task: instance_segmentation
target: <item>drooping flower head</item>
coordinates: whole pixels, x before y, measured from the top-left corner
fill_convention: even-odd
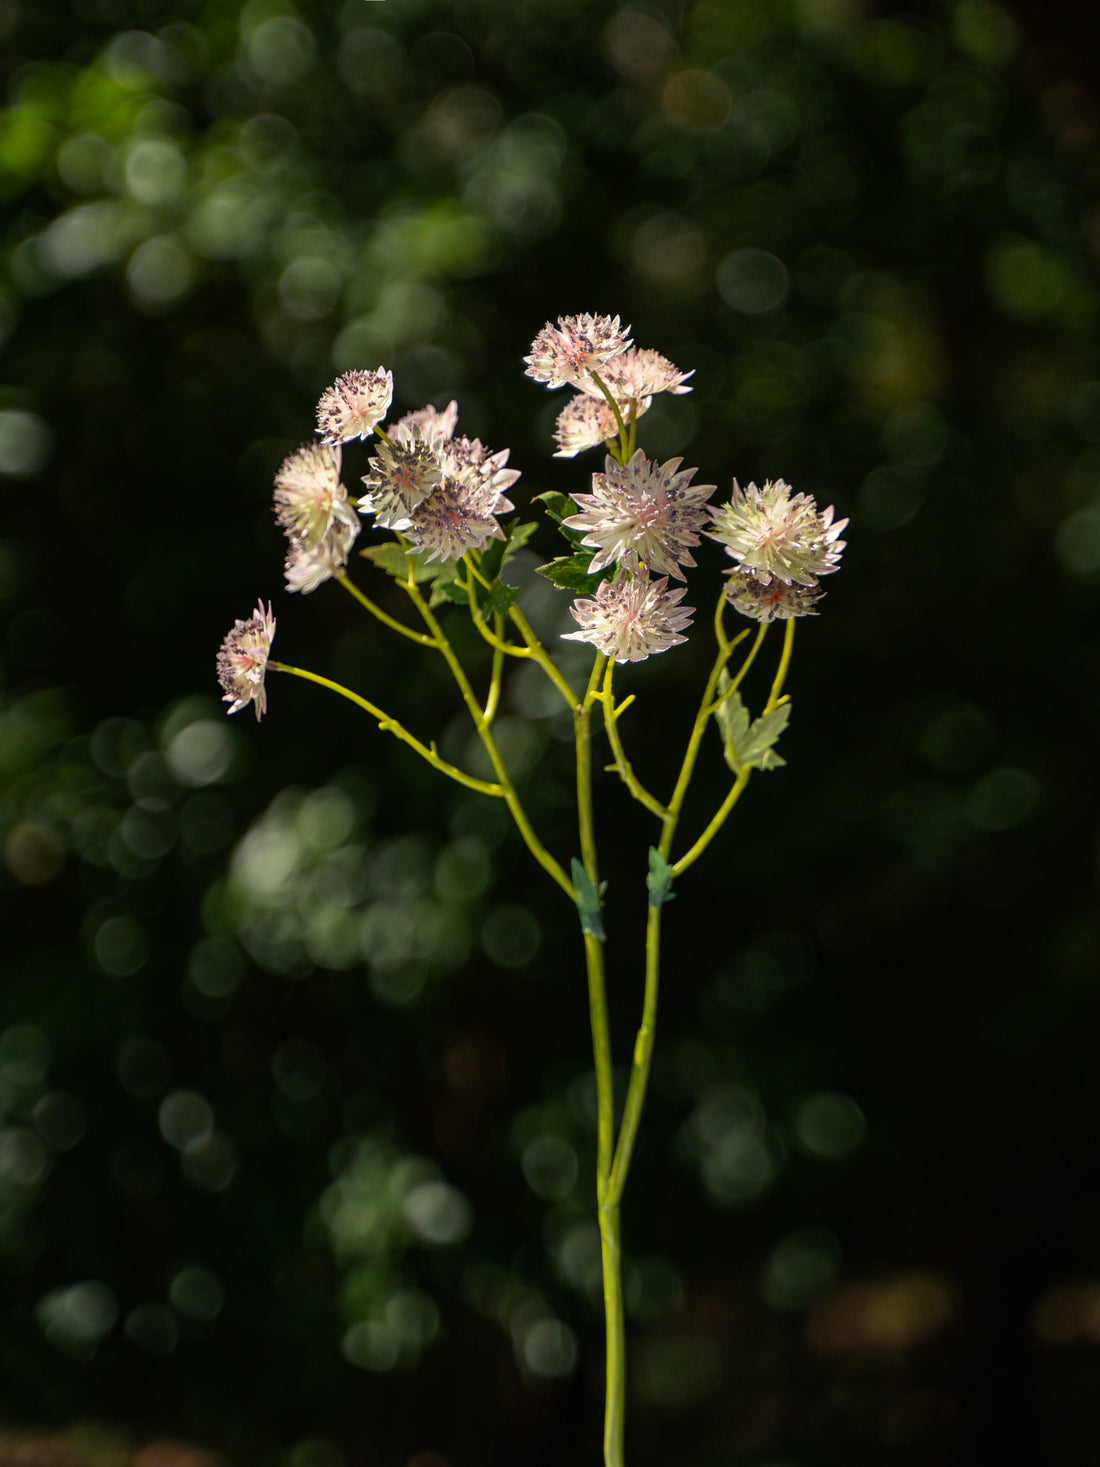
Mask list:
[[[488,540],[506,538],[495,517],[515,508],[504,492],[519,479],[520,471],[506,468],[509,450],[492,453],[478,440],[461,437],[444,442],[440,450],[441,478],[436,486],[410,516],[405,532],[418,549],[428,552],[427,559],[457,560],[469,549],[482,547]]]
[[[291,539],[284,570],[287,591],[309,594],[330,578],[343,572],[346,567],[350,550],[361,528],[360,522],[353,516],[351,524],[342,519],[335,519],[321,540],[308,544],[296,538]]]
[[[624,466],[607,456],[604,474],[593,474],[593,493],[572,496],[585,512],[564,519],[565,526],[588,531],[581,544],[598,549],[589,569],[594,573],[635,552],[645,566],[664,575],[683,579],[681,566],[696,564],[688,547],[700,544],[698,532],[708,517],[706,501],[716,485],[690,485],[695,469],[680,470],[680,457],[659,465],[639,449]]]
[[[366,493],[360,497],[358,508],[361,513],[373,512],[380,527],[397,530],[407,529],[411,515],[439,483],[443,473],[439,452],[440,440],[438,444],[421,425],[403,420],[392,429],[389,442],[380,441],[377,455],[369,460],[371,472],[362,479]]]
[[[730,571],[725,594],[730,604],[745,616],[760,622],[767,622],[817,614],[813,607],[825,592],[820,586],[784,582],[774,578],[766,584],[735,568]]]
[[[418,428],[426,442],[435,448],[453,437],[458,417],[458,403],[453,399],[445,409],[438,410],[430,406],[404,414],[389,432],[391,437],[403,428]]]
[[[579,392],[558,415],[554,432],[555,439],[559,447],[554,457],[573,458],[580,452],[617,437],[619,431],[613,410],[602,394],[597,397]],[[651,405],[651,398],[643,397],[636,403],[635,418],[642,416]],[[629,420],[630,406],[626,400],[619,405],[624,422]]]
[[[682,395],[693,390],[686,383],[695,370],[683,373],[663,355],[652,349],[631,347],[606,363],[599,375],[619,404],[623,405],[664,392],[674,395]],[[579,384],[584,393],[603,398],[600,387],[589,376]]]
[[[785,481],[766,481],[762,489],[751,483],[742,491],[735,479],[730,503],[710,509],[714,528],[706,533],[723,545],[742,570],[766,586],[774,578],[783,582],[812,586],[819,576],[836,571],[845,543],[837,538],[849,520],[833,523],[833,506],[820,513],[813,498],[804,494],[793,495]]]
[[[224,691],[223,701],[230,702],[229,715],[238,712],[250,702],[254,702],[257,722],[266,710],[266,694],[264,679],[276,623],[269,603],[266,612],[261,601],[254,614],[247,620],[237,619],[232,630],[225,637],[218,653],[216,667],[218,679]]]
[[[285,459],[275,477],[274,501],[277,521],[289,537],[310,545],[318,543],[326,535],[335,518],[354,526],[355,517],[348,500],[346,488],[340,481],[341,453],[339,448],[321,444],[308,444],[299,448]]]
[[[547,323],[532,343],[531,355],[525,358],[527,375],[553,389],[569,383],[579,385],[590,371],[601,372],[606,364],[630,346],[629,327],[621,328],[620,318],[584,314],[575,316],[560,317],[556,328]]]
[[[601,582],[593,598],[577,598],[570,610],[580,629],[563,635],[564,639],[588,642],[617,662],[640,661],[687,640],[681,633],[690,623],[695,609],[677,604],[686,593],[686,586],[669,591],[667,577],[651,582],[645,566],[637,566],[631,576],[621,570],[615,580]]]
[[[317,406],[318,431],[324,443],[337,444],[369,436],[386,414],[392,401],[393,385],[392,373],[380,366],[377,371],[355,370],[345,373],[322,394]]]

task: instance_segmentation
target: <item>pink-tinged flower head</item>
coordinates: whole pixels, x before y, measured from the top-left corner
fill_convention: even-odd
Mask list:
[[[275,477],[274,501],[277,520],[289,538],[316,545],[324,536],[337,518],[350,525],[355,523],[355,517],[348,500],[346,488],[340,481],[341,448],[320,444],[309,444],[301,447],[285,459]]]
[[[439,483],[443,473],[438,445],[426,436],[421,425],[402,422],[395,426],[388,442],[379,442],[377,455],[369,460],[371,472],[362,479],[366,493],[360,498],[358,507],[361,513],[374,513],[379,527],[405,531],[413,513]]]
[[[585,314],[558,318],[557,328],[547,323],[534,340],[530,356],[523,358],[528,365],[525,374],[553,389],[569,383],[579,385],[589,372],[601,372],[606,364],[630,346],[629,328],[620,328],[620,318]]]
[[[833,506],[820,513],[813,498],[804,494],[793,495],[789,486],[783,480],[766,482],[762,490],[752,483],[743,491],[734,480],[730,503],[710,509],[714,528],[706,533],[726,547],[726,553],[739,563],[739,568],[766,586],[773,578],[783,582],[812,586],[818,576],[836,571],[845,542],[836,538],[848,523],[847,519],[833,524]]]
[[[444,410],[438,410],[430,406],[406,413],[395,425],[390,435],[404,427],[418,428],[426,442],[435,448],[453,437],[458,420],[458,404],[453,399]]]
[[[608,456],[603,474],[593,474],[593,493],[572,496],[585,512],[564,519],[566,527],[588,531],[581,544],[598,549],[589,569],[594,573],[634,552],[650,570],[683,580],[681,566],[696,564],[688,547],[700,544],[699,531],[709,516],[705,501],[717,486],[689,484],[696,469],[680,470],[680,457],[659,465],[638,450],[624,466]]]
[[[324,443],[335,444],[369,436],[386,414],[392,401],[393,385],[392,373],[380,366],[377,371],[355,370],[344,373],[320,398],[317,408],[318,431]]]
[[[580,452],[617,437],[619,430],[612,408],[601,393],[598,397],[578,393],[559,414],[555,426],[554,435],[559,447],[554,457],[573,458]],[[641,417],[648,409],[652,399],[645,397],[638,401],[635,410],[635,418]],[[629,421],[630,405],[625,402],[619,405],[625,423]]]
[[[341,519],[335,520],[320,541],[308,544],[292,537],[286,560],[284,573],[288,592],[308,594],[332,577],[343,573],[352,546],[361,528],[359,521],[354,516],[350,524]]]
[[[470,549],[482,547],[488,540],[506,538],[495,517],[515,508],[504,492],[520,478],[520,472],[506,468],[509,449],[493,454],[478,441],[462,437],[445,442],[440,451],[443,478],[411,515],[405,532],[418,549],[428,552],[427,559],[457,560]]]
[[[564,639],[588,642],[617,662],[639,661],[687,640],[680,633],[690,624],[695,608],[678,605],[687,590],[683,586],[669,592],[667,577],[651,582],[645,567],[637,567],[630,578],[622,570],[614,580],[601,582],[593,598],[578,598],[570,609],[580,628],[578,632],[563,634]]]
[[[685,383],[695,370],[683,373],[670,361],[655,350],[631,347],[607,363],[598,373],[620,406],[664,392],[681,396],[693,390]],[[600,387],[588,377],[579,385],[586,394],[603,396]]]
[[[266,710],[266,694],[264,679],[276,624],[269,604],[266,610],[260,601],[253,616],[246,620],[238,619],[223,641],[217,657],[217,675],[224,692],[223,701],[230,702],[229,715],[238,712],[250,702],[254,702],[257,722]]]
[[[735,568],[728,572],[729,578],[725,594],[731,605],[742,614],[760,622],[819,614],[813,608],[824,592],[820,586],[788,583],[773,578],[766,584]]]

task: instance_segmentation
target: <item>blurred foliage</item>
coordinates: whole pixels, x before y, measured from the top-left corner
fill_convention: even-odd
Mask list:
[[[1096,830],[1100,548],[1096,110],[1079,88],[1035,73],[1012,17],[989,0],[960,0],[899,13],[850,0],[350,0],[342,7],[284,0],[0,0],[3,383],[0,387],[0,592],[5,608],[0,764],[5,954],[0,1064],[0,1239],[5,1297],[0,1418],[15,1429],[97,1422],[141,1440],[177,1433],[240,1462],[332,1467],[596,1461],[601,1365],[591,1086],[576,929],[493,807],[449,786],[321,691],[273,678],[265,726],[225,721],[213,694],[213,652],[232,619],[275,592],[280,655],[358,687],[460,760],[470,736],[444,675],[361,617],[335,587],[295,604],[282,595],[269,481],[282,456],[310,434],[312,402],[339,370],[392,366],[400,409],[459,398],[463,430],[511,450],[519,496],[582,488],[589,466],[549,458],[557,400],[523,378],[520,357],[545,319],[606,310],[695,376],[693,395],[656,403],[639,430],[651,455],[687,455],[708,482],[782,477],[854,518],[844,571],[797,640],[785,770],[757,778],[728,833],[676,894],[652,1098],[628,1198],[632,1461],[663,1464],[1084,1463],[1100,1452],[1100,1241]],[[647,824],[612,786],[602,796],[614,1031],[624,1054],[637,1017]],[[704,625],[689,645],[629,671],[640,698],[621,730],[644,781],[662,789],[708,656]],[[522,675],[504,712],[532,816],[556,854],[571,855],[561,717]],[[567,605],[526,559],[528,615],[552,638]],[[690,599],[705,607],[717,588],[720,555],[705,550]],[[91,1433],[77,1460],[119,1460],[118,1437]],[[387,581],[365,561],[357,575],[385,602]]]

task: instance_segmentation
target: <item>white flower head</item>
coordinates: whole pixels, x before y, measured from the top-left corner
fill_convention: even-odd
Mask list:
[[[794,495],[785,481],[766,481],[762,489],[751,483],[742,491],[735,479],[730,503],[710,509],[714,528],[706,533],[726,547],[726,553],[739,563],[739,568],[766,586],[773,578],[783,582],[812,586],[819,576],[836,571],[845,542],[837,538],[849,520],[833,523],[833,506],[820,513],[813,498],[804,494]]]
[[[637,567],[631,577],[621,570],[616,579],[602,582],[593,598],[578,598],[570,609],[580,628],[577,632],[563,634],[564,639],[588,642],[617,662],[640,661],[687,640],[681,633],[690,623],[695,608],[678,605],[686,590],[685,586],[669,592],[667,577],[651,582],[646,567]]]
[[[327,580],[343,572],[346,567],[350,550],[361,528],[360,522],[353,514],[351,524],[342,519],[335,519],[327,532],[320,541],[311,544],[292,538],[286,559],[284,573],[288,592],[307,594],[316,589]]]
[[[581,544],[598,549],[589,569],[594,573],[634,552],[650,570],[683,580],[681,566],[696,564],[688,547],[700,544],[699,531],[709,515],[706,502],[716,485],[690,485],[695,469],[680,470],[681,457],[659,465],[639,449],[624,466],[607,456],[604,474],[593,474],[593,493],[572,496],[585,512],[564,519],[566,527],[588,531]]]
[[[277,521],[289,537],[310,544],[320,543],[336,518],[352,525],[355,521],[344,484],[340,482],[341,448],[320,444],[308,444],[299,448],[285,459],[275,477],[274,503]]]
[[[520,478],[520,471],[506,468],[509,450],[492,453],[477,440],[462,437],[445,442],[440,452],[442,479],[410,516],[405,532],[418,549],[429,552],[426,559],[457,560],[470,549],[482,547],[488,540],[506,538],[495,517],[515,508],[504,492]]]
[[[601,372],[607,363],[630,347],[629,327],[621,328],[620,318],[584,314],[559,318],[557,327],[546,324],[532,343],[531,355],[523,359],[528,365],[525,374],[553,389],[569,383],[579,385],[590,371]]]
[[[602,394],[597,397],[579,392],[558,415],[554,432],[555,439],[559,447],[554,457],[571,458],[581,452],[617,437],[619,431],[613,410]],[[635,406],[635,418],[642,416],[651,405],[651,397],[642,397]],[[619,406],[624,422],[629,422],[630,404],[624,400]]]
[[[632,347],[606,363],[599,374],[620,406],[664,392],[681,396],[693,390],[685,383],[695,370],[683,373],[670,361],[655,350]],[[603,396],[600,387],[589,376],[579,384],[586,394]]]
[[[377,371],[357,370],[347,372],[322,394],[317,406],[318,431],[324,443],[335,444],[369,436],[386,414],[392,401],[393,387],[392,373],[380,366]]]
[[[264,680],[276,623],[269,603],[266,612],[261,601],[254,614],[247,620],[237,619],[232,630],[227,634],[218,652],[216,668],[219,681],[224,691],[223,701],[230,702],[229,715],[238,712],[250,702],[254,702],[257,722],[266,710],[266,693]]]
[[[458,418],[458,404],[453,399],[445,409],[439,410],[429,406],[405,414],[394,426],[390,433],[391,437],[403,428],[416,428],[420,430],[424,440],[434,447],[438,447],[445,441],[453,438]]]
[[[443,473],[438,446],[419,425],[402,422],[395,426],[388,442],[380,441],[377,455],[369,460],[371,472],[362,479],[366,493],[360,497],[358,508],[361,513],[373,513],[380,528],[406,530],[411,515],[439,483]]]
[[[775,578],[765,584],[746,573],[735,568],[728,572],[730,578],[726,587],[726,597],[735,610],[756,621],[767,622],[817,614],[814,605],[825,592],[818,584],[787,583]]]

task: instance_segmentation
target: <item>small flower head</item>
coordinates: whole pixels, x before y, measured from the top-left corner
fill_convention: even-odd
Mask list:
[[[579,385],[590,371],[602,372],[605,365],[630,346],[629,328],[620,328],[620,318],[585,314],[558,318],[557,328],[547,323],[534,340],[530,356],[523,358],[528,365],[525,374],[553,389],[569,383]]]
[[[564,520],[565,526],[588,531],[581,544],[598,548],[590,568],[594,573],[634,552],[649,569],[683,580],[681,566],[696,564],[688,547],[700,544],[698,532],[707,519],[708,508],[704,502],[717,486],[689,484],[695,469],[680,470],[680,457],[659,465],[638,450],[624,466],[607,457],[603,474],[593,474],[593,493],[573,496],[585,511]]]
[[[619,432],[614,413],[601,392],[598,397],[578,393],[557,416],[554,435],[559,447],[554,457],[573,458],[580,452],[617,437]],[[649,408],[651,400],[648,396],[637,400],[635,418],[642,416]],[[619,404],[624,421],[629,421],[630,404],[625,401]]]
[[[655,350],[631,347],[607,363],[599,374],[618,403],[622,404],[650,398],[661,391],[680,396],[693,389],[685,384],[695,370],[683,373],[670,361]],[[599,386],[588,377],[580,385],[585,393],[603,396]]]
[[[289,537],[310,544],[316,544],[323,538],[336,517],[354,524],[354,515],[348,502],[346,489],[340,481],[341,453],[339,448],[321,444],[309,444],[301,447],[285,459],[275,477],[274,500],[277,520]]]
[[[833,506],[820,513],[813,498],[804,494],[793,495],[789,486],[781,480],[766,482],[762,490],[752,483],[743,491],[735,480],[730,503],[710,509],[714,528],[706,533],[726,547],[726,553],[739,563],[739,568],[766,586],[773,579],[811,587],[819,576],[836,571],[845,543],[837,538],[849,520],[833,523]]]
[[[392,373],[380,366],[376,371],[356,370],[347,372],[325,391],[317,406],[318,431],[324,443],[337,444],[369,436],[386,414],[392,401],[393,385]]]
[[[578,632],[563,634],[565,639],[589,642],[616,662],[639,661],[687,640],[681,633],[690,623],[695,608],[678,605],[687,590],[683,586],[669,592],[667,577],[651,582],[645,567],[636,567],[631,577],[621,570],[615,580],[602,582],[593,598],[578,598],[570,609],[580,628]]]
[[[344,571],[350,550],[361,528],[360,522],[352,515],[352,523],[336,518],[320,541],[311,544],[292,538],[286,560],[284,572],[288,591],[306,594],[316,589],[327,580]]]
[[[246,620],[238,619],[223,641],[217,657],[217,675],[224,692],[223,700],[231,704],[228,713],[234,714],[253,701],[258,722],[266,708],[266,693],[264,679],[276,623],[269,603],[266,612],[261,601],[253,616]]]
[[[391,437],[403,428],[414,428],[419,429],[423,439],[436,449],[445,441],[453,438],[458,418],[458,404],[453,399],[444,410],[438,410],[430,406],[406,414],[396,423],[391,431]]]
[[[492,454],[479,441],[460,437],[444,444],[441,453],[442,479],[410,517],[405,532],[418,549],[429,552],[426,559],[457,560],[470,549],[482,547],[489,540],[506,538],[495,517],[515,508],[504,492],[520,477],[519,471],[506,468],[509,449]]]
[[[735,610],[752,619],[762,622],[818,614],[814,609],[814,605],[824,593],[820,586],[784,582],[774,578],[765,584],[746,573],[733,568],[726,589],[726,597]]]
[[[374,513],[379,527],[397,530],[407,529],[410,516],[439,483],[443,472],[437,447],[419,425],[402,422],[395,427],[388,443],[379,442],[377,456],[370,459],[371,473],[362,479],[366,493],[358,500],[360,513]]]

